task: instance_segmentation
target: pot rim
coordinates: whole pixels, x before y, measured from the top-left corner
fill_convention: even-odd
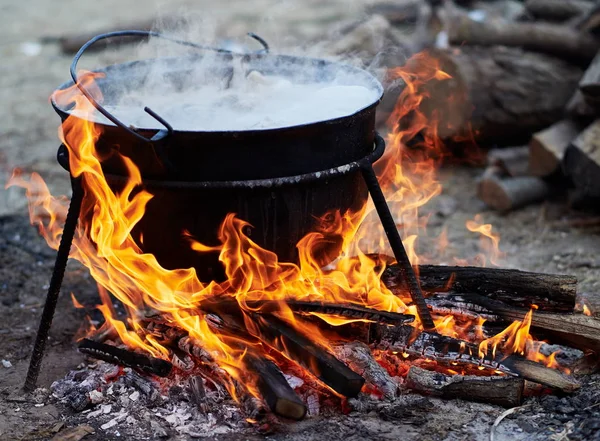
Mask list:
[[[314,127],[325,124],[335,124],[350,120],[360,114],[376,107],[383,100],[384,88],[380,81],[372,74],[366,70],[351,65],[317,58],[275,54],[243,54],[229,53],[222,56],[244,58],[249,60],[273,57],[293,63],[312,63],[333,68],[343,69],[365,79],[364,87],[368,87],[376,93],[378,97],[371,103],[358,109],[352,113],[344,116],[301,124],[280,127],[245,130],[224,130],[204,131],[173,129],[173,133],[196,135],[201,134],[220,135],[250,135],[278,134],[283,132]],[[56,98],[57,93],[75,85],[74,81],[70,80],[60,85],[50,96],[51,105],[63,120],[70,116],[87,121],[104,128],[119,128],[111,123],[92,120],[71,113],[72,107],[61,106]],[[157,57],[114,64],[92,71],[108,74],[112,71],[130,68],[135,65],[146,64],[159,61],[163,62],[183,58],[185,57]],[[136,132],[143,135],[152,136],[159,128],[136,127]],[[195,53],[187,57],[195,56]]]

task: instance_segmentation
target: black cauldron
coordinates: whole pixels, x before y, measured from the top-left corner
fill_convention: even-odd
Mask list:
[[[106,111],[103,106],[115,103],[123,92],[142,85],[157,62],[168,67],[165,77],[173,86],[184,85],[190,66],[208,56],[206,50],[176,58],[158,58],[113,65],[97,71],[105,75],[95,81],[103,96],[102,106],[78,83],[79,88],[112,123],[94,122],[102,131],[95,146],[108,182],[114,192],[121,189],[127,177],[118,153],[130,158],[140,170],[144,188],[154,195],[143,217],[133,231],[134,238],[144,238],[139,244],[143,251],[153,253],[161,265],[170,269],[195,267],[202,280],[217,279],[224,277],[217,255],[193,252],[182,232],[187,231],[204,244],[217,245],[217,231],[226,214],[233,212],[253,226],[249,233],[254,241],[277,254],[282,261],[297,261],[297,241],[315,227],[316,220],[332,210],[358,210],[367,202],[367,189],[359,171],[359,162],[367,160],[372,163],[384,152],[383,140],[375,135],[375,109],[382,96],[382,85],[365,70],[324,60],[259,53],[239,54],[221,50],[210,50],[210,56],[219,59],[213,74],[225,78],[233,73],[233,63],[240,63],[247,72],[255,70],[263,74],[274,74],[293,80],[327,82],[343,73],[348,85],[364,86],[377,92],[377,98],[366,107],[344,117],[297,126],[260,130],[211,132],[173,130],[169,123],[148,109],[163,128],[146,128],[132,129]],[[68,117],[80,118],[54,94],[51,103],[63,121]],[[113,33],[96,37],[83,47],[75,57],[71,70],[74,81],[77,61],[86,49],[97,40],[124,33]],[[68,169],[67,149],[59,148],[59,162]],[[327,256],[336,257],[335,250],[322,250]],[[73,81],[59,86],[59,91],[74,85]]]

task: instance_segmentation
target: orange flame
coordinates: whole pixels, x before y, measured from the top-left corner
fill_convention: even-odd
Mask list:
[[[131,231],[144,214],[146,206],[153,196],[147,190],[140,190],[141,172],[129,158],[120,156],[130,178],[118,194],[107,184],[95,146],[101,130],[90,118],[94,109],[75,87],[55,93],[55,99],[63,105],[74,104],[76,117],[71,116],[64,121],[60,131],[61,139],[68,149],[71,174],[82,179],[85,197],[70,256],[86,266],[98,284],[102,303],[98,306],[107,322],[127,346],[145,351],[156,357],[169,358],[171,351],[143,328],[144,310],[158,311],[167,322],[185,331],[213,355],[218,364],[234,378],[241,380],[243,360],[251,343],[215,330],[197,307],[201,302],[217,296],[228,296],[237,301],[243,310],[251,311],[248,302],[262,300],[278,301],[281,305],[278,316],[307,334],[317,343],[329,347],[328,342],[315,325],[298,321],[285,303],[286,299],[358,304],[386,311],[415,313],[415,306],[408,306],[409,299],[392,293],[381,281],[382,270],[364,253],[385,250],[385,236],[370,204],[358,213],[331,213],[323,219],[323,228],[306,236],[298,243],[299,264],[280,262],[274,253],[260,247],[243,232],[248,224],[231,213],[224,219],[218,234],[219,246],[211,247],[199,243],[186,232],[182,232],[195,252],[218,252],[228,279],[222,283],[202,283],[193,269],[168,270],[160,266],[154,255],[145,253],[132,238]],[[445,81],[450,78],[432,58],[419,54],[412,60],[411,67],[394,69],[391,74],[405,80],[406,86],[390,119],[392,129],[388,137],[386,154],[376,165],[383,189],[403,236],[411,261],[415,264],[424,256],[417,253],[417,239],[425,233],[426,217],[419,217],[419,209],[442,191],[435,172],[443,153],[436,126],[419,108],[424,96],[423,85],[431,81]],[[7,184],[21,186],[27,190],[31,219],[51,247],[58,248],[67,209],[67,197],[53,198],[40,176],[34,173],[28,180],[17,169]],[[499,335],[481,342],[480,352],[494,351],[501,341],[504,349],[522,353],[525,340],[529,338],[530,313],[523,322],[516,322]],[[324,269],[313,251],[332,236],[341,237],[343,251],[335,263]],[[458,326],[452,316],[435,319],[438,331],[447,335],[464,336],[467,330]],[[492,234],[490,225],[471,224],[474,229],[493,241],[492,263],[497,259],[498,236]],[[100,92],[94,81],[98,74],[89,73],[79,76],[85,87],[100,101]],[[128,315],[126,323],[116,316],[109,293],[123,303]],[[341,324],[339,317],[317,315],[331,324]],[[417,134],[423,134],[420,143],[413,142]],[[235,387],[230,385],[230,393],[235,396]],[[415,148],[405,147],[410,140]],[[252,323],[247,322],[251,334]]]

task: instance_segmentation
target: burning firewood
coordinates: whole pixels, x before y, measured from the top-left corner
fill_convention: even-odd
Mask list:
[[[141,370],[145,372],[163,377],[168,376],[172,368],[172,364],[167,361],[116,347],[111,345],[96,342],[92,340],[85,338],[80,343],[78,348],[80,352],[84,353],[98,359],[128,367]]]
[[[423,289],[429,292],[451,291],[457,293],[469,293],[476,292],[481,295],[504,301],[508,304],[529,308],[533,302],[542,309],[572,311],[575,305],[576,298],[577,280],[575,276],[537,273],[523,271],[512,269],[429,265],[419,265],[418,270],[420,282]],[[387,287],[393,290],[402,286],[396,267],[392,265],[385,269],[382,279]]]
[[[524,379],[510,376],[499,376],[447,375],[439,372],[427,370],[417,366],[411,366],[406,379],[407,387],[424,394],[448,398],[457,398],[500,405],[506,407],[512,407],[520,405],[522,401],[524,385]]]
[[[312,342],[309,338],[279,319],[273,316],[266,317],[253,313],[252,318],[257,328],[257,338],[269,347],[281,352],[308,370],[337,392],[347,397],[356,397],[364,384],[365,379],[353,371],[324,348]]]
[[[510,375],[517,376],[553,388],[568,392],[573,392],[579,388],[579,382],[567,375],[538,363],[528,360],[517,354],[505,355],[498,351],[483,357],[479,355],[479,348],[472,343],[434,333],[424,331],[415,338],[415,329],[409,326],[401,326],[399,327],[380,327],[374,337],[376,348],[394,351],[407,354],[408,356],[423,357],[453,366],[460,364],[471,365],[485,369],[496,370]]]

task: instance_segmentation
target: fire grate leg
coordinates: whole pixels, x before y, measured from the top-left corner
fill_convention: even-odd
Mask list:
[[[49,332],[53,319],[65,271],[72,242],[76,228],[81,208],[84,193],[81,181],[80,179],[72,178],[72,185],[73,193],[69,207],[60,243],[56,257],[55,263],[41,319],[36,338],[24,387],[25,391],[29,392],[35,389],[41,365]]]
[[[410,262],[394,220],[383,193],[372,165],[370,162],[365,161],[360,164],[362,174],[374,204],[399,267],[401,276],[406,282],[412,301],[416,306],[419,317],[425,329],[429,331],[435,331],[435,325],[425,301],[423,294],[413,268]]]

